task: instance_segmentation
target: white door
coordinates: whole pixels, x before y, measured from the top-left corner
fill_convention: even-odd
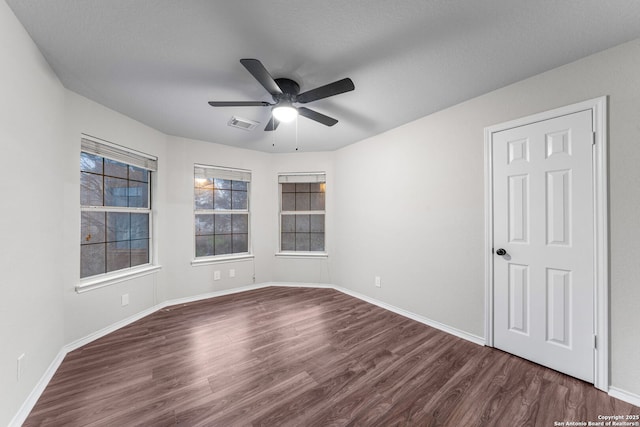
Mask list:
[[[492,154],[493,158],[494,266],[494,321],[493,330],[495,347],[589,382],[594,383],[594,245],[593,152],[592,112],[587,110],[506,130],[493,134]]]

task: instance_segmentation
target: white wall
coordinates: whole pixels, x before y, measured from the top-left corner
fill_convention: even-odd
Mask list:
[[[333,276],[338,284],[475,335],[484,336],[483,228],[483,130],[486,126],[604,95],[609,95],[611,261],[611,370],[613,386],[640,395],[640,313],[637,306],[640,299],[640,227],[638,221],[640,200],[640,40],[636,40],[482,96],[337,151],[335,165],[337,218],[335,231],[336,263]],[[381,275],[382,287],[378,289],[373,286],[373,275]]]
[[[640,203],[640,39],[466,102],[332,153],[268,154],[168,136],[64,89],[7,6],[0,1],[0,44],[3,65],[0,69],[0,204],[0,275],[0,425],[8,423],[62,346],[161,302],[256,283],[288,281],[319,283],[334,283],[477,336],[484,336],[483,229],[483,130],[486,126],[602,95],[610,95],[612,362],[612,385],[640,395],[640,312],[635,305],[640,299],[639,229],[636,217]],[[158,259],[163,268],[158,273],[82,294],[75,293],[79,268],[79,138],[82,132],[158,156],[160,166],[154,185],[154,213]],[[253,176],[251,197],[253,260],[195,267],[190,264],[193,257],[192,179],[194,162],[252,170]],[[327,259],[275,258],[278,241],[278,201],[277,172],[325,171],[327,175]],[[24,376],[16,382],[16,358],[26,352]],[[130,293],[131,305],[120,307],[120,295]],[[381,276],[382,288],[373,287],[374,276]],[[214,270],[222,271],[221,281],[213,281]],[[236,268],[236,278],[228,278],[228,268]]]
[[[149,127],[72,92],[66,91],[64,136],[57,144],[59,151],[65,154],[60,166],[65,175],[64,192],[65,196],[64,229],[64,261],[65,343],[70,343],[121,320],[154,306],[160,301],[158,297],[166,288],[167,271],[163,264],[168,257],[166,253],[171,244],[162,238],[169,226],[166,213],[169,160],[167,150],[167,136]],[[79,158],[80,148],[80,137],[83,133],[158,157],[158,173],[152,176],[152,197],[153,219],[155,230],[154,240],[158,262],[164,268],[153,274],[78,294],[75,289],[79,281],[80,261],[80,214],[79,210],[80,190]],[[122,294],[128,294],[130,303],[126,307],[121,305]]]
[[[64,207],[63,189],[64,172],[59,166],[66,155],[58,149],[63,131],[64,89],[6,3],[2,1],[0,5],[0,126],[0,415],[0,425],[7,425],[64,343],[63,266],[65,259],[62,249],[63,233],[60,225],[63,221]],[[17,381],[17,357],[25,353],[23,374],[21,380]]]
[[[256,283],[281,282],[329,283],[329,259],[296,259],[275,257],[278,247],[278,190],[277,173],[282,172],[299,172],[322,171],[327,172],[329,189],[332,183],[332,153],[298,153],[294,155],[276,155],[250,150],[238,149],[223,145],[174,137],[169,137],[167,152],[167,166],[164,170],[167,182],[167,195],[166,218],[169,225],[163,238],[170,243],[162,260],[163,267],[167,272],[167,282],[166,293],[161,296],[161,300],[181,298],[250,285]],[[195,266],[191,265],[194,255],[193,220],[193,168],[196,163],[215,166],[245,169],[252,171],[250,202],[252,259]],[[331,199],[329,194],[327,202],[328,217],[327,226],[331,233]],[[214,271],[220,271],[222,278],[218,281],[214,280]],[[236,274],[234,278],[229,277],[229,269],[234,269]]]
[[[332,283],[332,263],[335,258],[334,250],[335,248],[334,235],[337,207],[334,201],[336,182],[333,169],[334,157],[334,152],[310,153],[295,153],[272,156],[269,180],[269,193],[275,202],[274,211],[275,215],[273,220],[270,224],[270,230],[273,240],[271,248],[271,262],[273,266],[273,281],[280,282],[307,283]],[[306,258],[275,257],[279,242],[278,213],[278,188],[277,177],[278,173],[291,173],[294,172],[326,172],[325,233],[325,248],[328,254],[326,258]]]
[[[469,134],[460,134],[455,118],[444,114],[436,114],[346,148],[337,153],[336,170],[338,218],[335,236],[337,249],[335,275],[339,285],[440,322],[476,336],[483,336],[484,285],[483,280],[483,146],[481,125],[479,142],[469,127]],[[381,288],[374,287],[374,276],[381,277]]]
[[[269,187],[268,176],[269,155],[261,152],[234,148],[223,145],[174,137],[170,137],[168,148],[168,163],[165,171],[168,182],[168,203],[166,213],[169,226],[164,237],[170,243],[163,261],[168,273],[168,285],[164,299],[175,299],[269,281],[271,280],[271,267],[269,260],[271,238],[269,230],[274,203],[267,192]],[[192,266],[190,262],[194,259],[193,176],[195,163],[207,165],[251,170],[252,176],[250,191],[250,229],[254,258],[226,263]],[[222,278],[218,281],[214,281],[214,271],[220,271]],[[229,269],[234,269],[236,274],[234,278],[229,277]]]

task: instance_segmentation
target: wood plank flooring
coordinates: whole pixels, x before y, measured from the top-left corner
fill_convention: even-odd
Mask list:
[[[330,289],[271,287],[163,309],[68,354],[23,426],[432,426],[554,426],[554,421],[598,421],[598,415],[640,414],[640,408],[612,398],[588,384],[505,353],[468,342]]]

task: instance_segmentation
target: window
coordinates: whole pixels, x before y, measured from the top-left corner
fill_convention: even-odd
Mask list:
[[[195,258],[216,257],[226,257],[246,254],[250,253],[249,236],[249,196],[251,175],[249,171],[200,165],[194,165],[194,210],[195,232]]]
[[[280,252],[294,252],[325,253],[325,173],[309,173],[307,174],[279,174],[280,198]]]
[[[86,278],[129,269],[151,263],[151,172],[156,170],[156,158],[111,144],[82,137],[81,144],[80,169],[81,227],[81,248],[80,277]]]

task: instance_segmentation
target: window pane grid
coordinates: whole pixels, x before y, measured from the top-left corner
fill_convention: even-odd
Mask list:
[[[222,211],[230,210],[235,211],[239,210],[244,211],[248,211],[248,187],[246,182],[227,180],[220,180],[214,179],[212,184],[210,179],[204,180],[196,177],[194,191],[195,195],[194,208],[197,211],[209,210]]]
[[[86,170],[81,170],[82,174],[87,174],[94,175],[102,177],[106,177],[122,179],[126,179],[129,181],[131,181],[143,183],[148,183],[148,177],[144,178],[135,178],[132,176],[130,177],[117,175],[106,173],[97,173],[92,171]],[[145,170],[141,170],[146,174],[149,172]]]
[[[194,206],[195,228],[195,257],[210,257],[249,253],[249,181],[229,179],[223,170],[212,168],[204,172],[195,167],[194,172]],[[218,177],[214,175],[217,170],[223,177]]]
[[[149,210],[150,200],[150,174],[147,170],[81,152],[81,207],[95,206],[141,208]]]
[[[280,226],[280,250],[288,252],[325,252],[325,183],[299,183],[280,183],[281,198],[280,213],[281,217]]]
[[[150,172],[145,169],[95,155],[82,152],[80,164],[81,176],[81,278],[112,272],[150,263]]]
[[[248,233],[231,232],[211,233],[202,233],[196,233],[196,257],[223,255],[243,253],[248,253]]]

